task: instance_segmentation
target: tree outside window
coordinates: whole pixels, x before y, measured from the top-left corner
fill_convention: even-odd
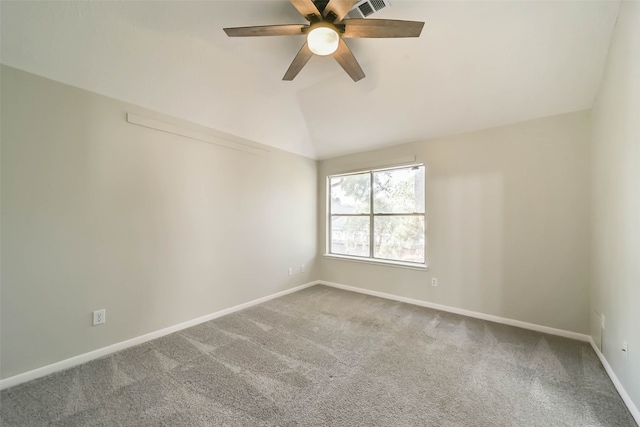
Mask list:
[[[423,165],[371,171],[352,174],[330,176],[329,182],[330,207],[329,205],[329,237],[331,254],[421,264],[425,264],[425,170]]]

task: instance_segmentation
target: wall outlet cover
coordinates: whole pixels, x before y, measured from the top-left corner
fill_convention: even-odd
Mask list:
[[[101,309],[93,312],[93,325],[95,326],[100,324],[104,324],[106,321],[106,311],[105,309]]]

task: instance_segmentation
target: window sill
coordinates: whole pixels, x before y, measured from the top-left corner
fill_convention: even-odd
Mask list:
[[[429,267],[425,264],[417,264],[386,260],[373,259],[331,254],[324,254],[324,258],[369,264],[402,268],[423,271],[427,271]]]

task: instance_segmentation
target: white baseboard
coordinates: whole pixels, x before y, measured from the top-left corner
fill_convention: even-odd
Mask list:
[[[494,322],[536,331],[553,335],[589,342],[592,338],[588,335],[564,330],[497,316],[434,303],[425,301],[366,289],[321,280],[317,283],[337,288],[392,300],[398,301],[429,308]]]
[[[600,350],[592,339],[590,339],[590,343],[593,349],[600,360],[606,371],[624,402],[638,425],[640,426],[640,411],[635,405],[614,372],[604,355]]]
[[[89,352],[20,374],[0,380],[0,390],[5,389],[23,383],[85,363],[124,349],[191,327],[255,305],[301,290],[320,283],[319,281],[314,281],[301,285],[260,298],[206,315],[156,331]]]
[[[640,426],[640,412],[633,402],[620,382],[606,359],[597,347],[590,336],[578,333],[534,324],[487,314],[429,302],[332,282],[318,280],[301,285],[210,314],[105,347],[20,374],[0,380],[0,390],[4,389],[73,367],[110,354],[217,318],[318,284],[411,304],[504,324],[583,341],[590,342],[611,380],[636,421]]]

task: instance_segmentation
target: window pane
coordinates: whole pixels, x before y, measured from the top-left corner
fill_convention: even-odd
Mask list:
[[[370,173],[333,177],[330,180],[331,214],[337,214],[370,213]]]
[[[370,237],[369,217],[349,216],[336,216],[331,218],[331,253],[338,254],[370,257],[369,249]]]
[[[377,258],[409,262],[424,263],[425,258],[424,253],[425,245],[424,216],[387,216],[377,217],[374,218],[374,257]]]
[[[425,181],[424,166],[417,166],[415,167],[373,172],[374,188],[374,213],[425,213]]]

